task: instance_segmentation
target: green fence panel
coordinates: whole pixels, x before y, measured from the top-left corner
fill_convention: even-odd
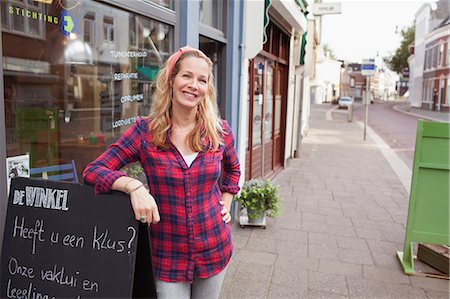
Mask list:
[[[450,198],[450,157],[449,153],[450,141],[450,124],[446,123],[434,122],[419,120],[418,123],[410,197],[406,233],[403,252],[397,252],[400,261],[406,274],[414,274],[413,251],[413,242],[433,244],[446,245],[450,244],[449,230],[450,230],[449,214],[450,208],[449,204]]]

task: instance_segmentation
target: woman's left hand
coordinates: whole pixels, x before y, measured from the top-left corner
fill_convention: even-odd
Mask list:
[[[222,211],[221,209],[222,220],[226,223],[230,223],[231,219],[230,208],[226,206],[224,201],[219,201],[219,204],[223,206]]]

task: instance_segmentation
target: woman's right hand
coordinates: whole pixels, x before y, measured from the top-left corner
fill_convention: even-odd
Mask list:
[[[136,220],[143,222],[141,223],[155,224],[160,221],[160,217],[157,205],[155,200],[153,197],[143,185],[142,187],[137,189],[130,193],[130,197],[132,206],[135,216]]]

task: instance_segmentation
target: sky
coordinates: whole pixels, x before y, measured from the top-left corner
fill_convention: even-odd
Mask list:
[[[333,1],[325,0],[322,2],[341,2],[341,14],[337,15],[324,15],[322,21],[322,44],[327,44],[332,50],[337,59],[342,59],[352,62],[360,63],[364,58],[375,58],[378,53],[381,58],[392,55],[400,45],[402,38],[401,31],[414,23],[415,14],[422,5],[431,1],[421,1],[395,0],[391,1],[385,0],[360,0],[358,1],[340,0]]]

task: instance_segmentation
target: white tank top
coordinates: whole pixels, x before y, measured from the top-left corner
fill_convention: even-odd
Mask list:
[[[195,153],[187,155],[182,155],[182,156],[186,163],[189,168],[197,156],[198,154],[198,152]]]

